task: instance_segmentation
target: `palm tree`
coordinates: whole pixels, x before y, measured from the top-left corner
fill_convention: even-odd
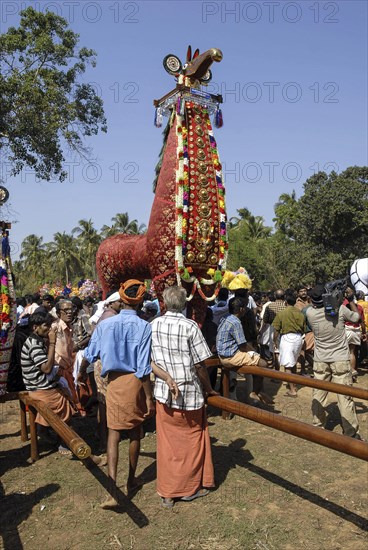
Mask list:
[[[135,219],[130,221],[128,213],[117,213],[112,219],[113,224],[119,233],[132,234],[138,234],[138,221]]]
[[[43,242],[43,237],[39,237],[35,234],[31,234],[24,239],[21,245],[21,251],[20,258],[24,267],[27,271],[37,279],[41,276],[43,278],[46,265],[47,256],[45,251],[46,246]]]
[[[78,275],[81,271],[81,261],[77,245],[76,239],[74,239],[72,235],[69,235],[64,232],[62,233],[58,232],[54,234],[54,241],[49,244],[49,258],[55,262],[58,269],[58,277],[62,279],[65,272],[65,282],[68,283],[71,277]]]
[[[294,189],[291,194],[285,193],[281,194],[278,201],[274,206],[275,216],[273,220],[275,224],[276,230],[280,231],[290,238],[294,238],[294,232],[298,217],[298,201],[296,197],[296,193]]]
[[[138,221],[135,219],[130,221],[128,213],[118,213],[111,219],[112,223],[112,226],[105,225],[100,229],[104,239],[119,233],[128,234],[140,234],[145,232],[146,228],[145,224],[138,225]]]
[[[72,235],[76,234],[81,258],[85,257],[88,268],[90,273],[85,273],[85,275],[92,275],[92,279],[96,279],[96,268],[95,263],[97,251],[102,239],[101,235],[97,231],[94,227],[92,219],[87,220],[83,219],[78,221],[79,225],[72,230]]]
[[[264,225],[264,218],[261,216],[253,216],[250,211],[246,208],[242,208],[237,210],[239,217],[234,217],[230,218],[231,227],[237,231],[242,229],[246,229],[250,239],[253,241],[258,241],[258,240],[266,238],[270,236],[272,228]]]
[[[249,231],[250,239],[256,241],[269,237],[271,233],[272,229],[264,225],[264,218],[261,216],[252,216],[247,220],[244,221]]]

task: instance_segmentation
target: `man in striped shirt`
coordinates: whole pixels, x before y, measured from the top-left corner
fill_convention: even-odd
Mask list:
[[[53,319],[49,314],[36,313],[29,316],[29,322],[32,332],[23,345],[21,355],[21,364],[24,383],[27,391],[32,392],[32,397],[43,402],[51,408],[63,421],[68,422],[73,414],[73,410],[69,402],[58,388],[58,380],[49,376],[52,371],[55,364],[55,355],[56,329],[50,329]],[[43,426],[48,427],[48,424],[38,412],[36,418],[36,422]]]

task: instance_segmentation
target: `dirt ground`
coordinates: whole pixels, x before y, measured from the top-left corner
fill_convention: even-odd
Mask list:
[[[138,473],[144,484],[140,492],[131,500],[126,499],[120,512],[100,510],[99,504],[105,497],[106,468],[87,470],[81,462],[62,457],[46,443],[40,443],[41,459],[32,465],[29,461],[29,443],[20,443],[18,403],[10,402],[0,405],[0,475],[0,529],[5,550],[67,549],[84,550],[116,549],[131,550],[251,550],[338,549],[361,550],[367,547],[367,494],[368,478],[367,463],[354,458],[238,417],[224,422],[217,410],[208,407],[209,421],[217,488],[206,497],[190,502],[177,502],[172,512],[162,509],[155,488],[155,459],[156,437],[152,431],[143,439]],[[311,388],[301,388],[297,399],[285,398],[285,387],[266,380],[266,390],[275,396],[274,412],[310,423]],[[95,449],[96,445],[94,419],[78,419],[75,427]],[[123,492],[126,481],[128,441],[124,439],[120,442],[119,485]],[[330,394],[328,429],[341,433],[335,394]],[[368,439],[367,403],[355,399],[363,438]],[[360,373],[358,385],[368,388],[368,374],[366,370]],[[239,381],[238,398],[243,399],[244,381]]]

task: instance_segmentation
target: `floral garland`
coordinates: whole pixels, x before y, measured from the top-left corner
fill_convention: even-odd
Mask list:
[[[10,312],[11,310],[10,305],[9,286],[8,275],[6,269],[0,267],[0,291],[1,295],[0,299],[1,301],[0,324],[0,340],[1,344],[5,344],[7,340],[8,334],[11,324]]]
[[[178,286],[181,286],[182,279],[188,282],[193,282],[192,291],[186,301],[191,301],[197,289],[203,300],[210,301],[216,298],[221,287],[222,276],[226,267],[228,246],[226,220],[225,201],[225,189],[223,184],[222,169],[210,121],[207,118],[208,131],[212,156],[212,161],[215,168],[219,214],[219,258],[217,270],[210,269],[207,274],[214,278],[208,279],[201,279],[202,284],[210,285],[217,284],[213,296],[207,297],[202,291],[200,281],[194,276],[189,276],[192,271],[191,267],[186,268],[184,264],[184,257],[187,247],[189,208],[189,166],[188,143],[188,131],[185,125],[184,118],[181,113],[182,107],[178,102],[177,108],[176,121],[177,149],[176,188],[175,261],[175,266]]]
[[[79,288],[76,286],[70,287],[70,291],[68,294],[69,297],[79,296],[82,300],[88,296],[95,298],[97,298],[102,289],[98,283],[87,278]],[[65,289],[68,286],[59,281],[57,281],[50,284],[46,283],[41,286],[38,291],[42,298],[45,294],[49,294],[55,297],[60,296],[65,296]]]
[[[228,251],[228,242],[226,218],[225,197],[225,188],[223,183],[222,166],[220,161],[216,143],[209,118],[207,120],[209,138],[212,152],[212,158],[216,176],[218,198],[219,216],[219,257],[218,268],[223,273],[226,268]]]

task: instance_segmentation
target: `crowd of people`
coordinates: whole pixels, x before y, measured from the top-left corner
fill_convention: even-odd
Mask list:
[[[323,303],[324,285],[317,285],[312,289],[302,285],[297,290],[289,289],[266,293],[251,293],[243,287],[231,293],[222,287],[216,300],[209,308],[202,328],[185,316],[186,291],[179,287],[168,287],[163,293],[164,315],[155,296],[147,292],[145,284],[137,280],[127,280],[96,303],[90,297],[85,299],[34,295],[17,299],[17,326],[8,382],[8,391],[26,390],[45,403],[66,422],[70,423],[74,415],[97,417],[100,452],[107,453],[109,496],[100,506],[107,509],[120,506],[116,481],[121,431],[127,431],[129,438],[129,465],[126,489],[130,496],[140,488],[136,473],[144,422],[155,416],[157,440],[157,491],[165,508],[172,509],[176,500],[190,501],[205,496],[214,485],[214,475],[205,403],[207,396],[217,395],[221,381],[217,367],[206,368],[204,361],[217,353],[221,366],[230,374],[230,398],[237,399],[238,375],[245,377],[246,402],[254,406],[268,407],[274,402],[264,389],[264,377],[247,373],[247,366],[273,368],[351,386],[358,376],[357,367],[368,364],[366,333],[368,322],[368,301],[350,288],[345,289],[344,302],[333,317],[327,314]],[[353,398],[338,394],[338,402],[344,435],[362,440]],[[327,392],[314,388],[311,406],[313,425],[326,428]],[[46,421],[38,414],[39,436],[56,441]],[[285,397],[298,398],[297,383],[289,382]],[[71,452],[58,441],[59,453],[70,456]]]

